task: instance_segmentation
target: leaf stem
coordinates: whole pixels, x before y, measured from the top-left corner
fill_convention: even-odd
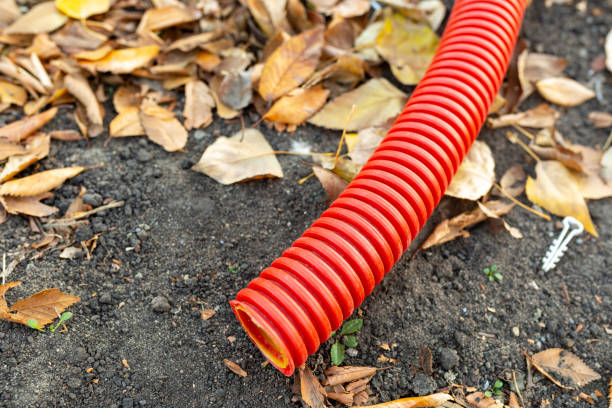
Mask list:
[[[507,192],[498,184],[494,182],[493,184],[496,188],[500,190],[501,193],[513,202],[524,209],[528,211],[549,221],[551,220],[550,216],[547,215],[532,208],[521,202],[512,196]]]

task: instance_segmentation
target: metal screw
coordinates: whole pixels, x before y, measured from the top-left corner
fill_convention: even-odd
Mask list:
[[[542,261],[542,270],[546,272],[554,268],[565,252],[572,238],[580,234],[584,229],[582,223],[569,215],[562,220],[563,228],[560,234],[551,245]]]

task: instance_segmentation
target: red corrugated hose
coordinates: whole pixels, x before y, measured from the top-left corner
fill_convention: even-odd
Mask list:
[[[336,330],[382,279],[407,248],[433,211],[482,126],[505,75],[518,34],[527,0],[457,0],[434,58],[407,104],[373,155],[346,189],[301,237],[230,302],[234,312],[249,336],[270,362],[285,375],[290,375]]]

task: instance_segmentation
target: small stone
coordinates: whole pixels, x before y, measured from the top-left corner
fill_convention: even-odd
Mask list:
[[[194,163],[189,160],[186,159],[181,161],[180,166],[182,169],[186,170],[190,169],[193,165],[193,164]]]
[[[448,348],[440,348],[439,362],[444,370],[449,370],[454,367],[459,363],[459,358],[456,351],[452,349]]]
[[[143,274],[140,272],[139,272],[135,275],[135,279],[141,279],[143,278]]]
[[[103,293],[99,298],[99,302],[103,304],[113,304],[112,298],[111,294],[107,292],[108,293]]]
[[[425,395],[431,394],[435,390],[437,386],[435,382],[429,377],[423,374],[416,374],[412,381],[411,388],[413,392],[420,396]]]
[[[103,201],[103,199],[101,195],[96,193],[86,193],[82,198],[84,204],[90,205],[94,207],[97,207],[102,205]]]
[[[88,225],[83,225],[78,227],[77,227],[75,231],[75,241],[80,242],[86,241],[92,238],[93,238],[94,234],[93,229]]]
[[[153,311],[154,311],[158,313],[162,313],[170,311],[171,307],[167,299],[163,296],[157,296],[152,300],[151,304]]]
[[[146,150],[142,150],[142,149],[138,151],[136,155],[136,158],[139,162],[144,163],[150,161],[153,157],[152,153]]]
[[[562,343],[565,348],[570,348],[575,344],[575,340],[574,340],[570,338],[564,338],[563,340],[562,338]]]
[[[358,355],[358,350],[354,348],[347,348],[346,350],[346,354],[351,357],[357,357]]]
[[[136,232],[136,236],[142,241],[146,240],[149,236],[149,233],[146,231],[142,229],[138,229]]]
[[[515,337],[519,337],[520,333],[519,327],[515,326],[513,327],[512,328],[512,332]]]
[[[194,132],[194,138],[197,140],[201,140],[205,138],[206,137],[210,136],[207,132],[201,129],[199,129]]]
[[[134,403],[132,398],[124,398],[122,402],[122,408],[133,408]]]

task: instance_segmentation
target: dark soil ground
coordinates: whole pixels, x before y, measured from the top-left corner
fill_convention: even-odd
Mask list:
[[[53,142],[50,157],[42,162],[42,170],[61,166],[105,164],[73,179],[57,190],[52,203],[64,211],[83,185],[87,188],[92,205],[108,198],[125,201],[125,206],[92,216],[90,224],[75,231],[81,240],[103,232],[92,259],[62,260],[56,250],[37,260],[24,259],[8,278],[25,282],[6,296],[10,302],[51,286],[80,296],[82,300],[70,309],[75,313],[65,333],[39,333],[23,326],[0,321],[0,407],[277,407],[300,406],[291,402],[290,380],[269,366],[262,367],[263,358],[241,329],[227,302],[289,245],[326,208],[324,191],[314,179],[300,186],[296,182],[311,171],[299,158],[280,156],[286,178],[225,186],[189,169],[216,136],[233,134],[241,125],[218,120],[210,128],[191,135],[187,152],[171,154],[143,139],[114,140],[105,148],[103,136],[87,144]],[[481,388],[509,370],[516,370],[520,378],[527,372],[521,349],[531,353],[553,347],[568,348],[603,376],[581,390],[594,397],[595,389],[607,395],[607,383],[612,376],[612,337],[603,327],[612,325],[612,199],[588,203],[601,238],[584,235],[574,241],[557,269],[545,274],[538,270],[539,262],[559,228],[518,208],[506,218],[525,235],[518,241],[505,232],[494,234],[485,223],[472,230],[472,236],[418,253],[412,261],[408,252],[358,310],[365,323],[358,335],[357,356],[346,358],[346,365],[375,365],[381,353],[398,361],[391,368],[377,373],[370,385],[380,401],[433,392],[451,382]],[[601,147],[608,131],[593,129],[587,119],[588,112],[612,108],[611,74],[589,72],[590,61],[603,53],[602,41],[612,25],[612,2],[601,0],[588,2],[589,12],[581,15],[571,6],[544,7],[543,1],[536,0],[528,12],[523,31],[531,49],[568,58],[567,74],[582,82],[601,85],[603,98],[568,110],[560,120],[559,129],[570,141]],[[579,391],[564,391],[536,374],[534,386],[522,392],[528,406],[571,407],[590,406],[573,398]],[[484,130],[480,137],[493,149],[498,177],[511,165],[522,162],[527,173],[534,174],[522,149],[506,141],[504,131]],[[7,253],[8,263],[17,257],[24,245],[40,238],[31,232],[27,219],[12,215],[0,228],[0,253]],[[319,151],[331,151],[337,143],[339,134],[304,125],[290,137],[309,142]],[[442,218],[458,211],[454,202],[444,201],[416,242],[420,242]],[[427,345],[434,355],[434,375],[426,376],[419,368],[418,349]],[[263,130],[274,149],[288,150],[291,142],[289,135]],[[74,127],[71,113],[66,107],[46,129]],[[312,367],[329,365],[329,343],[308,361]],[[489,283],[481,270],[493,264],[498,265],[504,282]],[[224,367],[224,357],[233,360],[249,373],[244,379]],[[154,312],[151,301],[160,295],[169,300],[168,311]],[[218,313],[208,321],[201,321],[199,308],[212,308]],[[2,122],[14,121],[21,113],[6,112],[0,116]],[[606,397],[598,397],[594,406],[607,407]],[[542,101],[532,95],[526,106],[534,106]],[[382,343],[394,344],[391,352],[380,349]],[[570,304],[562,293],[566,286]],[[604,12],[595,18],[594,8]]]

